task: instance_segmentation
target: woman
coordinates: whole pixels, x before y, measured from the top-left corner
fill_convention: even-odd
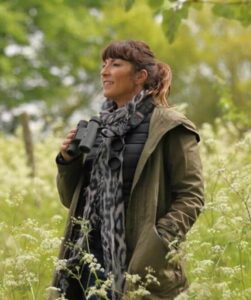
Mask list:
[[[159,284],[150,284],[147,288],[151,294],[142,299],[172,299],[187,288],[187,282],[180,264],[167,258],[170,253],[186,235],[198,216],[203,205],[203,181],[198,146],[199,136],[193,124],[181,114],[168,107],[167,100],[171,84],[171,71],[168,65],[158,62],[149,47],[142,41],[115,41],[107,46],[102,53],[103,64],[101,74],[104,95],[106,99],[100,114],[100,126],[94,145],[83,166],[81,154],[73,157],[68,154],[67,150],[76,133],[76,129],[72,130],[63,142],[57,159],[58,173],[57,183],[61,201],[69,210],[69,218],[66,229],[65,238],[60,251],[60,258],[65,259],[66,265],[65,270],[56,271],[54,285],[69,299],[85,299],[83,290],[87,291],[95,284],[96,276],[105,281],[110,271],[114,276],[111,288],[107,288],[107,299],[119,299],[134,287],[125,282],[124,272],[131,274],[139,274],[143,279],[147,272],[147,268],[151,266]],[[88,251],[95,255],[99,270],[93,275],[84,256]],[[88,239],[80,227],[71,217],[87,219],[91,228]],[[100,295],[89,299],[103,299]],[[78,281],[74,270],[78,270]]]

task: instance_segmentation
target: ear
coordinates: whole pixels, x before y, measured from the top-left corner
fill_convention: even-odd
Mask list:
[[[148,77],[148,73],[146,69],[142,69],[139,71],[137,71],[135,78],[136,79],[136,83],[140,85],[144,85],[144,83],[147,79]]]

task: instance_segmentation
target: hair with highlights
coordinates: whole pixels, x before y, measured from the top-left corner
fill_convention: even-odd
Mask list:
[[[167,98],[170,92],[172,76],[171,68],[168,65],[157,60],[156,59],[154,54],[150,48],[146,43],[142,41],[130,40],[125,41],[116,41],[111,43],[104,49],[102,53],[102,57],[103,61],[110,58],[116,59],[116,58],[125,60],[133,64],[135,71],[139,71],[144,69],[148,72],[148,77],[144,84],[144,89],[149,91],[153,96],[155,100],[155,105],[168,106]]]

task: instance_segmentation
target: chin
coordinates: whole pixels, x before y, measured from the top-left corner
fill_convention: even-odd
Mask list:
[[[113,95],[110,93],[105,92],[103,93],[104,97],[111,99],[113,98]]]

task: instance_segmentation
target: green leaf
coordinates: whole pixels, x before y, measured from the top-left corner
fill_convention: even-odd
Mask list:
[[[229,4],[224,4],[218,3],[220,4],[215,4],[212,10],[215,15],[223,17],[229,19],[233,19],[237,20],[241,22],[243,26],[248,26],[251,22],[251,4],[247,3],[231,5]]]
[[[27,37],[25,24],[25,20],[26,16],[22,13],[20,12],[12,11],[9,5],[5,3],[1,3],[3,4],[0,4],[0,35],[6,36],[7,35],[15,40],[20,43],[24,43],[27,41]]]
[[[175,39],[176,34],[180,25],[182,20],[187,18],[188,16],[189,5],[184,5],[179,9],[173,9],[173,8],[166,10],[164,10],[162,14],[163,16],[163,24],[162,22],[163,29],[170,43],[172,43]]]
[[[126,11],[129,11],[132,7],[134,4],[135,0],[125,0],[124,5]]]
[[[148,2],[149,6],[153,9],[160,9],[163,3],[163,0],[148,0]]]

